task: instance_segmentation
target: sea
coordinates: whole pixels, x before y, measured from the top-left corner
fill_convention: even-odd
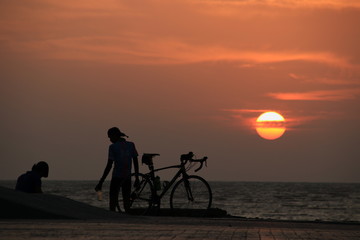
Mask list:
[[[209,182],[213,193],[213,202],[212,207],[225,210],[231,216],[244,218],[301,221],[349,222],[353,222],[360,223],[360,183],[297,183],[275,182]],[[103,199],[98,201],[94,188],[98,181],[65,181],[43,180],[43,184],[42,188],[45,193],[62,196],[101,208],[108,209],[108,194],[109,182],[105,182],[103,186]],[[15,188],[15,181],[0,181],[0,186],[11,188]],[[169,195],[165,195],[161,203],[161,207],[165,208],[169,208]]]

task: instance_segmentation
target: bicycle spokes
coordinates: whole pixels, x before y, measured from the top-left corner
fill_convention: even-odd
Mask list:
[[[171,208],[176,209],[206,209],[210,208],[212,199],[211,189],[206,181],[200,177],[196,176],[191,176],[186,179],[182,179],[175,185],[170,197]]]
[[[187,194],[187,198],[189,202],[193,202],[194,200],[192,193],[192,186],[191,188],[189,180],[186,179],[184,182],[184,192],[185,190]]]

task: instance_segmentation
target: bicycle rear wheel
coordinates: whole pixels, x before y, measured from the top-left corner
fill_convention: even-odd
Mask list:
[[[153,186],[151,182],[146,175],[139,173],[133,173],[130,178],[131,184],[131,189],[130,198],[128,203],[124,203],[123,197],[119,196],[119,206],[124,207],[126,212],[130,214],[142,215],[146,215],[149,211],[152,206],[152,202],[154,194]],[[139,184],[135,184],[136,176],[139,180]]]
[[[206,180],[198,176],[192,175],[184,178],[177,182],[172,190],[170,197],[170,205],[171,209],[190,209],[205,210],[210,208],[212,203],[212,192],[210,187]]]

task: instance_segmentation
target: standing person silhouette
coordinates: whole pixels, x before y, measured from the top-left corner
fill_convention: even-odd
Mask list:
[[[115,211],[118,206],[118,197],[121,187],[122,189],[122,195],[124,204],[124,208],[126,212],[129,210],[131,186],[131,182],[130,178],[132,166],[132,161],[134,165],[135,174],[139,172],[138,158],[138,154],[134,142],[126,141],[124,137],[128,137],[123,133],[116,127],[114,127],[109,129],[107,133],[110,140],[112,144],[109,147],[107,164],[104,171],[102,176],[99,182],[94,189],[97,191],[101,191],[103,183],[110,171],[114,162],[114,166],[110,185],[109,200],[109,206],[111,211]]]
[[[46,162],[42,161],[38,162],[38,163],[33,165],[32,170],[25,173],[18,177],[15,189],[19,191],[30,193],[42,193],[42,183],[41,178],[43,177],[47,178],[48,176],[49,170],[49,166]]]

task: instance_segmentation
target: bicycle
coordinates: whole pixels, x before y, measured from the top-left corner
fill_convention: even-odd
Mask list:
[[[172,188],[170,196],[170,207],[171,211],[188,209],[205,210],[210,209],[212,202],[212,193],[209,183],[203,178],[196,175],[189,175],[187,172],[194,167],[196,163],[200,163],[200,166],[193,171],[197,172],[203,167],[204,161],[206,166],[207,157],[200,159],[193,159],[194,155],[191,151],[187,154],[182,154],[180,158],[180,165],[176,165],[155,169],[152,159],[160,154],[143,154],[142,159],[142,163],[147,165],[149,169],[149,173],[133,173],[130,178],[131,180],[131,193],[127,212],[131,214],[145,215],[151,212],[154,208],[156,212],[160,209],[161,200],[168,191]],[[161,184],[157,175],[156,177],[154,173],[171,168],[179,168],[177,172],[169,182],[164,182],[162,191],[161,188]],[[122,206],[121,202],[118,206]]]

